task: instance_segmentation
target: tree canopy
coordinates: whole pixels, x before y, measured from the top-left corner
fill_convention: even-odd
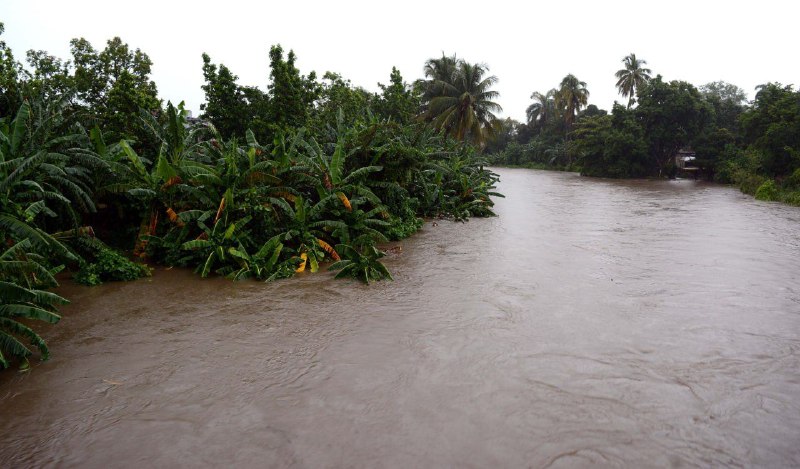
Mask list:
[[[651,78],[652,71],[644,66],[648,62],[637,58],[635,54],[631,53],[622,60],[624,68],[617,71],[615,75],[618,80],[616,86],[622,96],[628,98],[628,109],[634,103],[637,92],[643,88]]]
[[[441,59],[431,59],[426,63],[425,72],[427,80],[422,82],[423,90],[424,111],[421,115],[422,119],[431,123],[434,127],[459,140],[472,142],[478,145],[484,145],[488,136],[492,133],[493,122],[496,118],[494,113],[502,111],[501,106],[494,101],[500,94],[491,88],[498,82],[496,75],[486,76],[489,70],[485,64],[475,64],[443,55]]]

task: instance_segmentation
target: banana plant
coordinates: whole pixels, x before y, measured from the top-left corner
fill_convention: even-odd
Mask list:
[[[275,210],[269,198],[280,196],[293,198],[296,190],[283,186],[276,163],[256,140],[252,133],[248,131],[248,147],[241,147],[235,140],[225,141],[215,140],[207,143],[204,157],[216,163],[211,172],[203,176],[202,183],[188,192],[184,192],[184,203],[191,207],[204,207],[206,211],[191,209],[178,213],[168,208],[168,215],[173,225],[163,238],[150,237],[159,241],[156,245],[169,247],[179,243],[185,249],[206,252],[200,273],[206,277],[212,270],[211,265],[219,265],[216,271],[221,274],[240,278],[254,274],[260,278],[274,266],[258,267],[263,260],[260,254],[251,255],[257,240],[246,237],[243,242],[234,238],[227,230],[227,220],[238,220],[234,223],[240,227],[247,223],[255,232],[262,233],[269,229],[275,217]],[[184,241],[196,228],[200,228],[200,236],[194,241]],[[178,263],[186,262],[186,258],[181,258]]]
[[[39,288],[57,285],[53,275],[59,269],[48,269],[42,264],[44,260],[42,256],[29,252],[33,246],[27,239],[15,244],[0,254],[0,368],[8,368],[12,360],[19,360],[22,369],[29,367],[28,357],[34,352],[24,343],[27,342],[38,350],[43,361],[49,358],[49,350],[44,339],[33,330],[28,321],[35,320],[53,324],[61,320],[56,309],[58,305],[68,304],[67,300],[53,293],[44,291]]]
[[[197,219],[197,224],[203,231],[197,239],[184,242],[180,247],[184,250],[192,251],[191,256],[201,261],[195,270],[205,279],[214,269],[215,265],[222,264],[217,270],[224,268],[228,262],[232,261],[231,249],[245,251],[245,247],[251,244],[249,234],[244,228],[252,217],[248,216],[229,222],[227,215],[217,219],[209,226],[205,223],[210,217],[212,212],[208,211],[201,214]]]
[[[342,253],[343,259],[332,264],[328,270],[340,270],[335,277],[336,279],[349,277],[355,278],[362,281],[367,284],[374,280],[380,280],[385,279],[394,280],[387,268],[381,263],[379,259],[385,256],[384,252],[378,250],[375,246],[371,245],[363,246],[360,250],[349,245],[341,244],[336,246],[337,250]]]
[[[280,241],[279,236],[274,236],[262,245],[258,251],[251,255],[243,245],[236,248],[230,247],[228,251],[229,256],[236,264],[219,269],[219,273],[234,280],[239,280],[253,277],[260,280],[272,280],[293,276],[295,268],[291,263],[291,259],[281,262],[281,253],[284,246]]]
[[[383,167],[375,165],[364,166],[347,173],[345,172],[347,158],[359,150],[359,146],[347,151],[347,142],[353,132],[344,126],[341,110],[337,118],[336,141],[330,154],[313,138],[301,141],[304,151],[298,154],[298,164],[294,171],[300,171],[308,177],[311,185],[316,188],[318,197],[322,199],[334,195],[339,198],[344,206],[348,206],[348,198],[357,195],[368,198],[376,205],[380,205],[380,200],[364,183],[365,179],[374,173],[382,171]]]
[[[225,202],[227,209],[241,209],[246,211],[269,212],[269,205],[264,203],[269,197],[296,193],[294,189],[285,186],[281,177],[282,173],[278,162],[268,158],[266,151],[256,140],[252,132],[248,129],[247,134],[248,146],[244,148],[239,146],[235,139],[211,147],[209,154],[218,161],[215,171],[216,177],[212,184],[207,184],[208,190],[221,192],[225,193]],[[245,202],[246,206],[238,207],[237,201]]]
[[[302,128],[297,131],[290,134],[283,130],[279,130],[273,138],[273,143],[271,149],[261,145],[256,141],[254,134],[249,129],[246,135],[249,147],[256,151],[257,155],[263,154],[269,154],[272,160],[276,163],[279,170],[282,171],[288,170],[296,159],[300,151],[305,145],[305,129]]]
[[[38,252],[50,254],[61,260],[76,260],[76,256],[65,246],[42,229],[47,217],[54,219],[61,213],[69,214],[70,223],[76,224],[79,218],[74,207],[86,211],[93,211],[87,167],[80,164],[103,166],[102,162],[88,151],[82,153],[77,151],[85,136],[75,133],[55,137],[55,129],[62,120],[63,104],[59,102],[47,104],[36,103],[33,107],[25,100],[10,123],[7,118],[0,119],[0,238],[12,244],[27,239]]]
[[[213,126],[203,123],[190,126],[187,120],[188,113],[182,100],[176,108],[169,100],[164,113],[164,124],[160,123],[152,114],[144,110],[140,111],[140,118],[153,139],[160,144],[159,156],[163,156],[173,167],[178,168],[185,160],[190,159],[201,152],[206,142],[205,136],[213,134]]]
[[[294,249],[298,256],[299,261],[297,271],[302,272],[309,264],[311,272],[317,272],[320,263],[327,255],[334,259],[339,257],[338,253],[324,238],[330,236],[330,233],[336,230],[346,229],[346,224],[340,220],[323,219],[326,200],[321,201],[312,206],[303,196],[296,196],[293,208],[285,199],[271,198],[272,203],[283,211],[285,218],[280,220],[286,228],[279,236],[283,242]]]
[[[147,243],[146,238],[155,234],[157,227],[160,209],[170,203],[163,201],[167,198],[165,193],[170,189],[176,180],[177,172],[169,163],[163,155],[159,155],[156,163],[148,170],[144,161],[126,140],[122,140],[118,144],[129,164],[126,168],[126,173],[117,175],[123,180],[105,186],[104,189],[113,193],[126,193],[143,204],[147,209],[143,214],[134,248],[134,255],[144,256]]]
[[[177,108],[168,103],[165,115],[165,123],[161,124],[149,113],[143,112],[140,118],[155,140],[160,142],[158,153],[149,169],[150,162],[138,154],[127,140],[120,141],[119,147],[127,163],[117,174],[117,182],[104,186],[105,190],[115,193],[126,193],[141,202],[146,208],[141,220],[139,232],[135,243],[134,254],[144,256],[147,238],[155,235],[161,212],[176,211],[173,207],[182,194],[192,189],[187,183],[188,179],[204,182],[215,179],[215,175],[212,168],[197,160],[204,147],[204,142],[201,137],[210,130],[204,126],[188,127],[186,119],[187,112],[182,101]]]
[[[416,192],[419,196],[422,203],[421,208],[423,215],[432,216],[437,216],[446,211],[445,205],[447,197],[446,190],[444,186],[445,176],[445,170],[438,167],[434,167],[423,170],[416,174]]]
[[[484,168],[485,162],[476,158],[465,157],[461,158],[454,158],[450,161],[453,176],[450,185],[453,189],[453,215],[458,220],[463,220],[473,216],[495,216],[491,208],[493,204],[491,197],[504,197],[503,195],[495,191],[495,184],[499,179],[498,175]]]
[[[366,245],[389,241],[379,229],[386,229],[390,223],[378,217],[387,215],[386,208],[380,205],[370,209],[371,202],[362,196],[349,200],[349,210],[338,210],[334,213],[344,223],[342,227],[334,230],[332,235],[340,240],[342,244],[350,245],[358,249]]]
[[[31,104],[25,100],[12,120],[8,118],[0,119],[0,190],[7,199],[11,192],[24,199],[47,200],[52,208],[70,215],[73,220],[77,220],[76,209],[86,213],[95,210],[91,195],[91,171],[107,172],[108,166],[98,155],[90,150],[87,135],[80,126],[68,127],[63,114],[68,103],[67,97],[47,102],[35,101]]]
[[[195,178],[205,177],[206,179],[215,177],[212,170],[204,165],[186,159],[179,161],[177,167],[168,160],[164,145],[154,165],[148,170],[143,160],[127,141],[123,140],[118,144],[128,161],[126,174],[119,175],[123,182],[116,182],[104,187],[107,191],[118,193],[123,192],[142,202],[147,208],[143,215],[136,241],[134,251],[135,255],[144,255],[147,237],[153,236],[156,232],[161,211],[169,213],[178,198],[182,181],[180,174],[190,174]]]

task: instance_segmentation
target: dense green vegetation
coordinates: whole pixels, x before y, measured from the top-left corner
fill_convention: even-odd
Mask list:
[[[646,62],[631,54],[623,59],[624,67],[616,73],[618,91],[627,101],[626,105],[615,104],[610,113],[588,104],[586,84],[571,75],[565,77],[560,86],[545,93],[534,92],[527,110],[527,122],[521,123],[509,119],[496,125],[496,137],[487,146],[487,159],[496,164],[519,165],[538,168],[574,170],[588,176],[623,178],[638,177],[673,177],[680,171],[720,182],[736,184],[743,191],[763,200],[774,200],[800,205],[800,92],[775,82],[759,86],[753,102],[746,103],[746,93],[736,86],[725,82],[712,82],[698,88],[684,81],[665,81],[661,76],[651,77],[652,71],[645,67]],[[688,162],[689,171],[677,167],[675,157],[681,149],[695,151],[696,158]]]
[[[335,73],[300,75],[294,53],[276,45],[269,50],[270,74],[266,90],[238,85],[236,74],[204,53],[202,63],[206,98],[201,119],[191,119],[182,104],[162,103],[150,75],[152,63],[147,55],[114,38],[100,51],[83,38],[71,41],[72,60],[65,61],[41,51],[29,51],[24,67],[5,43],[0,42],[0,237],[5,247],[0,259],[0,368],[16,361],[24,365],[32,352],[26,340],[46,359],[47,345],[30,327],[30,320],[57,322],[56,306],[66,300],[43,290],[56,285],[55,274],[65,269],[79,282],[91,285],[113,280],[131,280],[151,273],[146,263],[194,268],[202,278],[210,275],[267,280],[289,277],[304,271],[315,272],[329,261],[337,276],[370,281],[391,278],[376,244],[409,236],[422,226],[422,217],[448,217],[458,220],[490,215],[497,176],[485,168],[480,146],[492,131],[496,77],[485,77],[487,67],[445,57],[434,75],[437,59],[427,61],[424,80],[411,87],[394,68],[379,93],[369,93]]]
[[[741,88],[720,81],[697,87],[683,81],[667,81],[644,66],[647,62],[630,53],[616,74],[618,91],[628,102],[606,111],[589,104],[589,85],[570,73],[551,91],[533,92],[524,123],[497,119],[497,79],[485,65],[445,55],[425,61],[422,78],[409,85],[395,68],[377,93],[367,92],[335,72],[300,74],[294,53],[274,44],[268,52],[269,72],[264,89],[240,85],[234,71],[202,54],[205,100],[199,120],[190,118],[183,104],[163,103],[150,76],[152,63],[147,54],[114,37],[101,51],[84,39],[72,40],[70,61],[39,51],[27,51],[25,67],[0,40],[0,239],[4,244],[0,260],[0,368],[16,361],[25,367],[35,348],[43,359],[49,354],[44,340],[31,328],[32,321],[58,322],[57,306],[67,301],[45,290],[56,285],[55,275],[64,270],[86,285],[150,276],[151,265],[192,267],[201,277],[217,275],[235,279],[273,280],[324,267],[365,282],[393,278],[381,261],[380,243],[409,237],[422,226],[422,217],[447,217],[458,220],[491,215],[496,176],[484,166],[490,163],[582,171],[583,175],[607,177],[674,177],[680,170],[736,185],[760,199],[800,204],[800,91],[777,83],[763,84],[750,104]],[[697,152],[690,169],[676,167],[676,153],[689,148]]]

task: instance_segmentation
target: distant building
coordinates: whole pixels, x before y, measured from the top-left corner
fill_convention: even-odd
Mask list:
[[[696,160],[696,154],[693,150],[689,149],[680,149],[675,156],[675,164],[677,168],[682,169],[693,166],[693,161]]]
[[[197,117],[193,117],[193,114],[191,110],[185,110],[186,119],[186,123],[187,125],[191,125],[200,124],[206,122],[204,119]]]
[[[685,148],[678,151],[675,157],[676,176],[681,177],[690,177],[697,179],[700,168],[696,166],[695,167],[696,153],[689,148]]]

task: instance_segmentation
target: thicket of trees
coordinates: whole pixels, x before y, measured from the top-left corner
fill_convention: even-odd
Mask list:
[[[721,182],[737,184],[743,191],[765,200],[776,200],[800,205],[800,92],[776,82],[759,86],[753,103],[746,103],[746,93],[736,86],[722,81],[709,83],[698,88],[684,81],[665,81],[660,75],[653,77],[645,61],[631,54],[623,59],[624,67],[616,73],[618,91],[627,101],[626,105],[615,104],[610,113],[587,103],[586,85],[569,74],[559,86],[545,93],[534,92],[525,123],[508,120],[497,126],[497,137],[488,144],[489,159],[495,163],[582,171],[583,175],[620,178],[639,177],[673,177],[677,171],[674,157],[680,149],[692,149],[697,159],[689,163],[703,177]]]
[[[369,281],[392,277],[380,261],[378,243],[409,236],[422,226],[421,217],[450,217],[457,220],[490,215],[497,176],[484,167],[479,146],[492,131],[496,78],[486,76],[487,67],[453,59],[434,75],[427,74],[438,58],[426,63],[426,78],[410,86],[394,68],[379,93],[370,93],[335,73],[301,75],[295,54],[277,45],[268,50],[270,73],[265,90],[239,85],[235,73],[204,54],[201,61],[206,101],[200,121],[189,120],[182,104],[162,103],[150,75],[152,63],[146,54],[115,37],[100,51],[83,38],[71,41],[71,60],[65,61],[38,50],[29,52],[24,67],[5,43],[0,41],[0,241],[0,369],[15,361],[25,366],[34,348],[46,359],[47,345],[31,327],[31,320],[58,321],[57,306],[67,301],[45,290],[56,284],[55,275],[63,269],[71,270],[78,281],[90,284],[150,275],[145,262],[195,268],[198,274],[269,280],[317,270],[324,261],[341,276]]]

